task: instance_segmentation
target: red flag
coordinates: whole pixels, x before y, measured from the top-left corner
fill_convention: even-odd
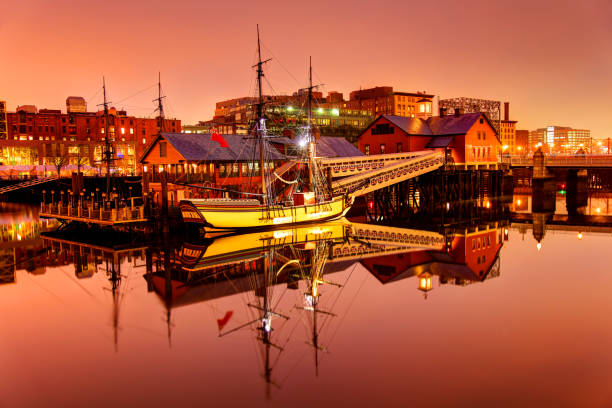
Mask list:
[[[215,130],[217,129],[213,129],[212,132],[211,140],[215,141],[219,143],[221,147],[227,148],[229,147],[227,143],[223,137]]]
[[[233,311],[227,311],[225,315],[222,319],[217,319],[217,323],[218,325],[219,331],[221,331],[229,321],[233,314]]]

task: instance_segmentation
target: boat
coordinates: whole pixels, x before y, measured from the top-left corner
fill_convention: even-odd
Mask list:
[[[309,176],[288,181],[266,165],[265,157],[269,137],[266,130],[266,122],[263,112],[264,101],[262,89],[263,64],[269,60],[262,61],[259,33],[257,29],[257,47],[258,61],[256,65],[258,90],[257,121],[253,129],[252,136],[256,139],[259,152],[259,165],[261,180],[261,194],[242,192],[240,197],[257,197],[255,198],[222,198],[186,199],[178,202],[184,222],[206,228],[222,230],[257,229],[326,221],[342,218],[348,211],[353,203],[353,198],[350,194],[334,195],[318,163],[316,153],[316,142],[312,129],[312,63],[309,68],[308,105],[308,123],[300,139],[300,144],[303,148],[302,157],[287,164],[307,171]],[[290,186],[281,193],[275,192],[271,187],[276,180]]]

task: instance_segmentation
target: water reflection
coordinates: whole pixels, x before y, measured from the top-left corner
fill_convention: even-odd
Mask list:
[[[442,232],[354,223],[344,220],[297,228],[221,236],[206,236],[195,239],[173,237],[166,241],[149,242],[135,232],[68,227],[39,232],[34,251],[27,256],[19,252],[5,267],[15,276],[15,266],[26,261],[38,266],[27,270],[33,274],[56,273],[56,267],[71,265],[77,284],[90,294],[98,286],[111,296],[104,303],[110,317],[114,351],[120,351],[122,306],[133,291],[130,282],[142,278],[147,292],[154,294],[163,304],[168,347],[172,347],[172,330],[180,329],[173,320],[172,310],[206,303],[213,310],[220,337],[229,337],[240,331],[251,332],[258,345],[262,375],[268,397],[280,383],[274,373],[289,343],[301,342],[311,350],[314,376],[319,373],[321,355],[326,355],[347,309],[335,310],[356,265],[360,264],[383,285],[414,277],[415,289],[427,295],[437,286],[449,284],[463,286],[500,275],[499,252],[508,234],[504,222],[492,222],[468,229],[447,229]],[[219,300],[237,295],[243,307],[224,308]],[[305,333],[300,340],[295,338],[296,330]],[[91,280],[100,273],[104,280]]]
[[[10,260],[3,263],[3,277],[25,276],[17,285],[4,286],[0,290],[34,282],[66,305],[66,324],[71,326],[71,336],[84,336],[89,327],[79,327],[69,318],[83,308],[91,325],[104,326],[102,336],[110,341],[101,345],[112,355],[131,361],[158,356],[161,365],[186,382],[188,361],[197,356],[215,372],[203,377],[212,382],[215,376],[246,384],[255,383],[257,396],[288,401],[296,383],[313,387],[317,377],[352,385],[363,377],[355,362],[368,356],[343,351],[363,341],[365,346],[386,327],[386,342],[395,343],[389,327],[404,326],[401,338],[417,342],[419,338],[410,322],[424,315],[443,316],[453,312],[453,302],[472,303],[474,314],[488,293],[499,294],[500,283],[508,279],[507,262],[516,262],[506,258],[503,279],[493,279],[502,276],[502,252],[510,237],[533,236],[535,243],[548,242],[552,231],[569,231],[580,239],[587,239],[587,231],[603,231],[602,215],[570,216],[563,211],[556,193],[552,213],[550,201],[533,205],[536,195],[525,191],[513,198],[513,210],[508,218],[481,216],[471,223],[449,224],[434,223],[414,229],[341,221],[295,228],[236,235],[194,237],[172,236],[165,240],[132,232],[67,227],[53,228],[43,222],[30,228],[37,231],[27,239],[6,241],[11,247]],[[102,309],[100,313],[92,312],[83,300],[73,295],[62,282],[67,282]],[[141,345],[144,334],[135,337],[128,332],[134,329],[160,338],[160,343]],[[35,212],[5,216],[37,224]],[[65,354],[86,355],[85,350],[72,347]],[[393,356],[404,353],[397,344],[389,347]],[[379,349],[373,353],[364,346],[360,353],[385,354]],[[166,359],[179,359],[178,369]],[[436,342],[433,332],[424,341]],[[452,342],[437,349],[455,348]],[[223,351],[231,356],[212,358]],[[525,202],[529,211],[517,210]],[[394,357],[388,357],[386,365],[392,366]],[[197,379],[203,372],[189,372]],[[213,330],[203,329],[210,322]]]

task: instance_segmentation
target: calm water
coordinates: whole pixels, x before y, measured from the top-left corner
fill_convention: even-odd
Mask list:
[[[114,236],[105,248],[103,237],[88,233],[76,244],[60,233],[41,239],[55,224],[38,221],[35,208],[3,206],[2,215],[0,310],[2,315],[0,407],[75,406],[403,406],[612,406],[610,378],[612,334],[612,275],[606,257],[612,247],[612,236],[600,218],[597,233],[581,227],[557,225],[551,213],[542,218],[548,221],[543,237],[532,231],[541,227],[509,220],[470,227],[438,240],[431,232],[408,231],[407,236],[420,237],[420,245],[382,242],[367,246],[347,239],[347,226],[325,225],[268,236],[232,237],[212,242],[174,243],[174,249],[129,245]],[[531,212],[531,196],[528,209],[513,201],[514,211]],[[563,216],[563,197],[557,197],[556,211]],[[604,208],[601,201],[593,202],[591,208]]]

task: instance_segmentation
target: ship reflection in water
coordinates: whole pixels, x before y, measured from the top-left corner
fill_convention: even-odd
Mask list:
[[[539,402],[581,401],[583,388],[605,382],[610,359],[603,339],[612,340],[612,330],[604,329],[599,315],[576,311],[612,307],[605,289],[612,281],[599,264],[572,252],[577,231],[581,243],[589,239],[594,243],[580,249],[587,257],[611,244],[603,232],[607,214],[577,211],[560,204],[559,195],[541,197],[521,192],[502,216],[449,225],[432,224],[430,230],[376,225],[341,220],[314,225],[249,233],[147,240],[137,233],[64,227],[38,222],[34,213],[5,213],[2,229],[0,305],[6,311],[3,360],[10,376],[4,396],[7,406],[74,405],[192,406],[205,402],[223,405],[367,405],[455,405],[488,406],[499,401],[499,393],[508,388],[528,388]],[[596,286],[582,296],[576,290],[575,269],[587,269]],[[583,380],[566,380],[561,368],[582,362]],[[116,392],[110,396],[91,382],[91,377],[102,377]],[[468,388],[473,382],[489,384],[476,399]],[[435,394],[436,384],[444,384],[449,393]],[[548,378],[531,389],[533,377]],[[509,399],[508,406],[525,400],[518,396]],[[545,292],[551,280],[556,284],[554,293]],[[70,387],[69,403],[63,390]],[[543,298],[549,306],[541,308]]]

